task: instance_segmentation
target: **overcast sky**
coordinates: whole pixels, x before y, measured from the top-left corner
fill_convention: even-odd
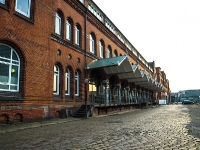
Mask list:
[[[200,89],[200,19],[200,0],[93,0],[99,7],[115,25],[141,54],[148,62],[152,62],[154,60],[157,67],[161,67],[161,70],[165,72],[167,78],[170,84],[170,88],[172,92],[177,92],[180,90],[196,89]]]

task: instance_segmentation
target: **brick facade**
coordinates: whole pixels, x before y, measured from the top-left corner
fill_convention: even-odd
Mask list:
[[[100,57],[99,53],[99,41],[103,39],[106,58],[106,50],[110,45],[113,54],[115,50],[122,55],[126,54],[126,45],[119,40],[105,25],[105,16],[102,22],[97,19],[88,9],[88,3],[94,3],[86,0],[84,5],[77,0],[56,0],[52,1],[46,0],[31,0],[30,11],[30,16],[27,17],[16,11],[15,7],[16,3],[16,0],[6,0],[4,5],[0,3],[0,44],[4,44],[14,49],[18,55],[20,60],[19,90],[15,92],[0,90],[0,121],[6,117],[11,121],[13,121],[16,114],[20,114],[24,120],[35,119],[39,119],[58,116],[57,114],[61,109],[66,108],[71,109],[73,114],[89,97],[88,85],[84,83],[85,78],[89,78],[91,71],[87,71],[85,70],[88,63]],[[139,62],[140,69],[144,70],[152,76],[156,75],[145,66],[143,62],[138,59],[136,55],[130,52],[129,57],[130,63],[135,64]],[[54,96],[53,91],[54,71],[54,65],[58,66],[60,71],[59,78],[59,94]],[[70,94],[65,96],[65,74],[67,67],[70,71]],[[56,12],[60,15],[62,24],[61,25],[61,35],[55,34],[55,22]],[[66,39],[66,22],[67,18],[71,21],[72,29],[71,33],[72,37],[71,41]],[[89,38],[91,33],[93,33],[95,37],[95,52],[94,54],[90,52],[90,43]],[[80,36],[80,43],[78,46],[75,42],[75,28],[76,24],[79,28],[81,33]],[[75,82],[76,70],[79,75],[79,95],[76,96]],[[168,95],[170,90],[167,88]],[[107,78],[106,74],[103,78]]]

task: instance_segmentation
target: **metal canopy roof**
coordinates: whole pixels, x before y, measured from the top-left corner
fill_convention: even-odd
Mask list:
[[[128,55],[123,55],[125,56],[121,56],[115,57],[102,59],[96,60],[93,61],[88,64],[87,69],[92,69],[103,68],[107,75],[112,75],[116,74],[121,79],[126,79],[131,83],[136,83],[134,84],[139,85],[142,87],[155,91],[162,91],[163,89],[162,84],[159,83],[152,78],[151,77],[149,73],[148,76],[145,72],[145,70],[139,70],[138,66],[137,64],[133,65],[131,65],[127,56]]]

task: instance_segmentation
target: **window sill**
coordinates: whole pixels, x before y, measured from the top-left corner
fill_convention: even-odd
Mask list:
[[[71,96],[67,95],[65,95],[65,98],[67,102],[73,102],[73,100]]]
[[[76,101],[78,102],[82,102],[83,101],[81,97],[77,96],[76,97]]]
[[[0,94],[0,101],[23,101],[24,99],[20,93],[16,92],[5,91],[1,91]]]
[[[4,9],[8,11],[9,11],[8,6],[7,4],[1,4],[0,2],[0,8]]]
[[[19,13],[20,12],[15,12],[15,15],[24,20],[32,24],[34,24],[33,18],[29,18],[25,16],[24,15]]]
[[[53,100],[56,101],[62,101],[61,97],[58,95],[54,95]]]

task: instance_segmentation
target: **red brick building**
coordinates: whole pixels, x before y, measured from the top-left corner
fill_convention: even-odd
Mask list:
[[[104,111],[112,111],[112,106],[116,107],[115,109],[135,106],[155,102],[159,99],[163,99],[167,96],[170,97],[169,81],[166,78],[165,73],[155,66],[155,62],[147,62],[143,57],[126,38],[120,31],[95,3],[91,0],[56,0],[52,1],[46,0],[0,0],[0,101],[0,121],[18,121],[34,119],[41,119],[59,116],[63,110],[69,109],[72,114],[84,104],[90,104],[94,106],[91,113],[100,113]]]

